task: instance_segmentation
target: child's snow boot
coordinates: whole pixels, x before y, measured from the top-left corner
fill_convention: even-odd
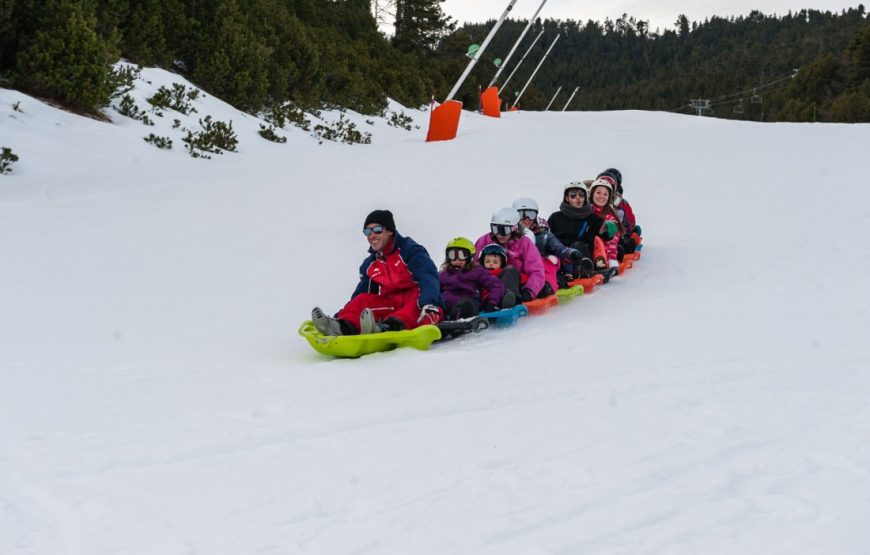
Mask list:
[[[579,264],[579,277],[583,278],[587,278],[592,276],[595,270],[595,266],[593,262],[590,258],[584,257]]]
[[[502,298],[500,305],[501,309],[511,308],[517,305],[517,296],[511,290],[506,290]]]

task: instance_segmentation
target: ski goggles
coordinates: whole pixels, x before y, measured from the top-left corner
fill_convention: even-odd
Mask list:
[[[584,191],[577,189],[579,190],[570,190],[566,193],[567,197],[573,199],[579,197],[586,199],[586,195]]]
[[[376,225],[376,226],[364,228],[362,233],[367,237],[373,234],[379,234],[383,233],[385,229],[384,226]]]
[[[527,219],[534,220],[537,218],[538,212],[537,210],[527,209],[522,209],[518,211],[520,219]]]
[[[510,234],[518,228],[514,225],[498,224],[491,224],[491,230],[494,235],[499,235],[506,236]]]
[[[468,250],[459,248],[451,248],[446,251],[446,255],[449,261],[459,260],[464,261],[470,258],[470,254]]]

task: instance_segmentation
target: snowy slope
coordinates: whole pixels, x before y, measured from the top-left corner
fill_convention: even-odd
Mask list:
[[[240,151],[197,161],[187,156],[180,141],[167,153],[141,140],[154,130],[115,114],[109,124],[64,113],[17,92],[0,89],[0,146],[10,146],[22,158],[0,184],[0,553],[242,554],[451,553],[495,554],[640,553],[865,553],[870,551],[870,404],[870,370],[867,216],[870,193],[864,182],[870,126],[738,123],[660,113],[515,113],[496,121],[465,112],[457,141],[425,145],[426,114],[409,110],[422,130],[406,132],[350,114],[374,135],[372,145],[319,144],[299,129],[287,130],[288,144],[271,144],[256,135],[260,122],[209,96],[197,101],[198,115],[234,121]],[[393,209],[400,230],[427,246],[438,262],[445,242],[460,234],[473,239],[486,231],[490,213],[522,195],[536,198],[546,213],[555,210],[565,181],[586,178],[611,165],[623,170],[626,191],[645,230],[645,256],[625,277],[585,298],[509,329],[419,352],[403,350],[353,361],[329,360],[312,352],[295,330],[316,303],[335,311],[353,290],[366,245],[359,229],[373,208]],[[180,77],[148,68],[135,94],[140,100]]]

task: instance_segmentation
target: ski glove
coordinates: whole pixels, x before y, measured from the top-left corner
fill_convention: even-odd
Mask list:
[[[529,289],[527,288],[523,288],[521,293],[523,302],[527,302],[531,301],[533,297]]]
[[[482,312],[494,312],[498,310],[499,310],[499,308],[497,304],[491,301],[487,302],[483,308]]]
[[[572,264],[579,264],[582,258],[582,254],[578,250],[574,249],[569,249],[568,258]]]
[[[441,319],[440,314],[440,309],[438,306],[429,304],[422,306],[420,315],[417,320],[417,323],[420,324],[428,319],[428,324],[434,324],[438,323]]]
[[[616,223],[607,219],[604,223],[602,228],[601,235],[607,240],[612,239],[616,234],[618,228]]]

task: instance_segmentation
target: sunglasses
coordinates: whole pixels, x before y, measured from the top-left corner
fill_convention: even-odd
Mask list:
[[[379,234],[383,233],[385,229],[384,226],[377,225],[372,227],[363,229],[363,233],[367,238],[372,234]]]
[[[515,229],[516,231],[516,226],[512,225],[495,224],[491,224],[491,230],[494,235],[499,235],[506,236],[511,234]]]
[[[470,253],[465,249],[454,248],[446,250],[446,254],[447,258],[452,261],[457,259],[463,261],[467,260],[470,256]]]
[[[568,198],[574,199],[575,198],[580,197],[585,199],[586,197],[585,193],[584,193],[580,191],[569,191],[567,194]]]
[[[518,211],[520,219],[525,219],[536,220],[538,213],[538,211],[529,209],[522,209]]]

